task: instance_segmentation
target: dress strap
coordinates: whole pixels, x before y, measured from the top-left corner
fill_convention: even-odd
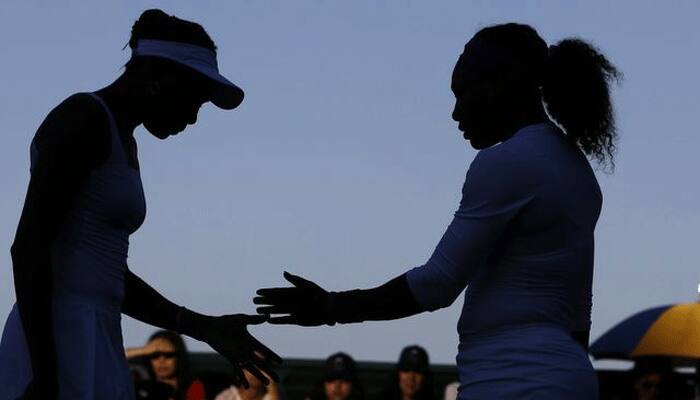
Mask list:
[[[87,93],[92,96],[102,107],[107,114],[110,128],[111,142],[112,147],[113,151],[109,158],[118,157],[124,162],[128,162],[127,154],[122,141],[120,137],[115,118],[114,117],[110,109],[104,100],[100,96],[92,92]],[[116,148],[121,149],[115,152],[114,149],[118,149]]]

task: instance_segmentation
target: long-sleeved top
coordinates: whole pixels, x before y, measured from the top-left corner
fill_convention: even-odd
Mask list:
[[[512,398],[519,388],[510,393],[507,384],[501,397],[490,389],[500,379],[501,383],[520,379],[517,374],[538,372],[530,364],[555,365],[564,370],[570,365],[590,384],[589,362],[583,350],[568,334],[575,331],[587,331],[590,327],[594,245],[594,231],[601,209],[602,197],[594,172],[582,151],[553,123],[526,126],[504,142],[479,152],[468,170],[462,192],[462,199],[453,220],[427,263],[408,272],[407,280],[412,293],[423,308],[431,311],[448,306],[467,288],[458,328],[460,343],[459,365],[462,384],[460,398]],[[552,343],[562,344],[563,348],[551,357],[528,337],[541,338],[550,335]],[[513,340],[523,351],[498,361],[505,351],[513,353]],[[557,379],[544,372],[543,380]],[[587,391],[579,386],[578,391],[585,396]],[[480,375],[476,368],[489,370]],[[487,393],[492,397],[477,397]],[[522,368],[508,369],[520,364]]]

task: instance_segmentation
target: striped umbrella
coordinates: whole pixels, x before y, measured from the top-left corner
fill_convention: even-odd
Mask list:
[[[665,356],[672,357],[678,365],[694,365],[700,357],[700,303],[684,303],[686,304],[669,305],[652,308],[635,314],[613,327],[594,342],[590,348],[590,352],[595,359],[632,359],[645,356]]]

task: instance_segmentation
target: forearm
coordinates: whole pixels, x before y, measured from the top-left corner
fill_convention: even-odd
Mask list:
[[[150,354],[150,352],[147,347],[138,347],[134,348],[129,348],[125,349],[125,354],[127,359],[130,359],[143,356]]]
[[[424,311],[414,297],[408,285],[405,273],[378,287],[370,289],[339,292],[330,292],[329,315],[332,322],[345,323],[399,319],[420,313]]]
[[[56,371],[54,342],[52,324],[52,297],[51,292],[52,284],[51,269],[48,248],[44,246],[37,246],[33,249],[16,241],[11,250],[16,300],[31,360],[33,375],[37,380],[50,379]]]
[[[140,321],[159,328],[174,331],[201,340],[201,332],[209,317],[188,310],[168,300],[148,284],[128,269],[125,278],[125,295],[122,307],[122,312],[127,315]]]

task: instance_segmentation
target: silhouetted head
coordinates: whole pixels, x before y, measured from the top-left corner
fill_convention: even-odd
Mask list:
[[[433,397],[433,376],[430,367],[428,352],[422,347],[417,345],[403,347],[396,368],[389,378],[387,385],[382,393],[381,399],[394,400],[403,400],[407,399],[416,400],[431,400]]]
[[[151,335],[148,341],[157,351],[149,355],[150,365],[153,371],[156,380],[163,381],[173,379],[177,381],[179,389],[188,384],[190,378],[189,373],[189,356],[184,342],[179,334],[171,331],[160,330]]]
[[[533,28],[527,25],[510,23],[487,27],[476,33],[468,42],[453,71],[452,90],[456,98],[453,119],[459,123],[459,128],[475,149],[482,149],[506,140],[518,130],[526,125],[547,121],[548,117],[544,106],[551,117],[584,152],[601,162],[612,161],[616,136],[614,121],[609,92],[609,81],[619,78],[619,73],[605,57],[589,44],[577,39],[566,39],[553,46],[549,47]]]
[[[358,378],[356,364],[353,358],[349,355],[343,352],[339,352],[331,355],[326,359],[324,375],[316,392],[311,398],[315,400],[362,400],[364,397],[364,392],[361,384]]]
[[[162,139],[180,132],[188,125],[196,122],[199,109],[205,102],[212,101],[220,107],[227,109],[235,108],[243,99],[243,92],[218,74],[216,63],[216,48],[215,44],[201,25],[169,15],[158,9],[144,11],[133,25],[128,45],[132,50],[132,57],[126,65],[125,76],[130,83],[131,89],[139,104],[139,112],[145,128],[155,136]],[[214,72],[208,75],[200,71],[208,69]]]
[[[677,387],[673,382],[673,367],[669,358],[661,357],[642,357],[635,360],[635,365],[632,371],[632,388],[635,399],[646,400],[653,400],[671,398],[676,398],[674,391]]]
[[[326,400],[345,400],[350,398],[355,389],[354,384],[357,380],[355,360],[346,353],[339,352],[328,357],[326,361],[326,368],[323,385]]]
[[[400,355],[397,367],[398,373],[398,385],[403,399],[415,399],[417,400],[428,399],[432,397],[432,377],[430,371],[428,352],[423,348],[417,345],[404,347]]]

